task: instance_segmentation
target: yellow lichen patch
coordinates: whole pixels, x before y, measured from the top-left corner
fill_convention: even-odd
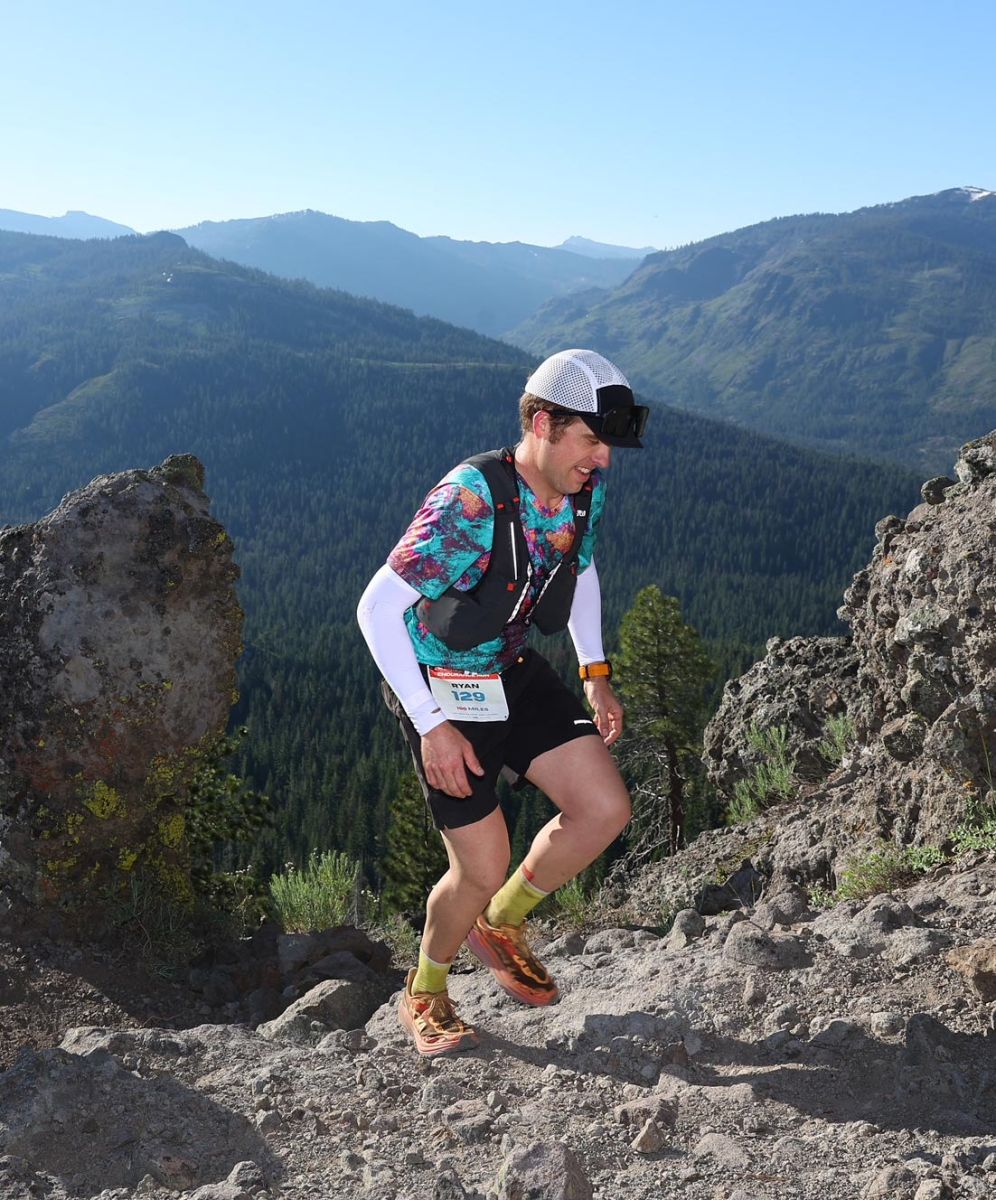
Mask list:
[[[150,860],[149,864],[159,878],[164,894],[181,905],[188,906],[194,904],[195,896],[191,882],[185,871],[177,865],[159,858]]]
[[[102,781],[98,780],[91,785],[89,796],[85,797],[83,801],[85,807],[99,819],[107,819],[116,814],[121,812],[124,806],[120,794],[114,789]]]
[[[118,861],[118,865],[119,869],[125,872],[131,871],[139,857],[138,852],[133,850],[126,850],[122,849],[119,854]]]
[[[46,872],[50,875],[64,874],[70,872],[77,864],[79,860],[78,855],[70,858],[60,860],[56,859],[50,859],[46,860],[45,865]]]
[[[174,848],[182,844],[185,833],[186,822],[182,814],[174,813],[173,815],[159,824],[159,830],[161,839],[164,844]]]

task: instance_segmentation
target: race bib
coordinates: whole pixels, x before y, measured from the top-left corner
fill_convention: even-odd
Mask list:
[[[439,667],[431,667],[428,672],[430,688],[442,712],[451,720],[484,722],[505,720],[508,716],[508,707],[500,674],[484,675],[471,675]]]

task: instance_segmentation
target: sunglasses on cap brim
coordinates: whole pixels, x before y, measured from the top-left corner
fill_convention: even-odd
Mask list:
[[[650,409],[646,406],[633,404],[609,409],[596,417],[599,432],[605,436],[615,438],[642,438],[647,424]]]

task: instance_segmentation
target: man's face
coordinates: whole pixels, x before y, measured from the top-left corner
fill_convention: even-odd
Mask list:
[[[540,441],[539,467],[546,481],[553,490],[562,494],[573,494],[579,491],[595,469],[605,470],[610,466],[612,448],[600,440],[581,419],[576,419],[562,431],[557,441],[551,439],[551,431],[548,419],[541,424],[542,432],[537,430]]]

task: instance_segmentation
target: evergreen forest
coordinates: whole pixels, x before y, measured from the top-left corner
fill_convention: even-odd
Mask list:
[[[246,623],[241,689],[232,724],[248,726],[238,765],[251,785],[274,799],[277,823],[254,847],[256,865],[269,870],[329,847],[348,852],[379,888],[395,797],[409,795],[403,744],[380,700],[376,672],[354,622],[356,600],[433,482],[465,455],[516,439],[516,400],[535,360],[512,346],[390,306],[214,260],[169,234],[84,242],[0,232],[0,524],[36,521],[69,491],[101,473],[155,465],[172,453],[194,453],[205,463],[213,510],[235,539]],[[843,632],[834,615],[842,590],[872,551],[875,521],[916,504],[919,478],[898,467],[828,457],[657,404],[643,451],[617,451],[609,476],[609,499],[597,549],[608,649],[637,593],[652,584],[677,599],[719,668],[707,689],[714,702],[724,680],[755,659],[769,636]],[[511,798],[509,812],[517,844],[527,838],[542,816],[542,801],[524,791]],[[543,647],[558,666],[571,668],[566,634]]]

